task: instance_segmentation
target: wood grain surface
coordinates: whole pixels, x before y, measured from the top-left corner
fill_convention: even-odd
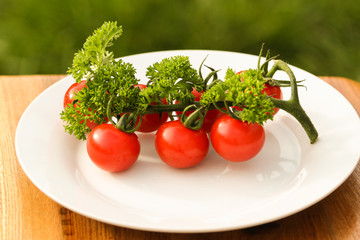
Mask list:
[[[4,240],[13,240],[24,239],[29,240],[56,239],[94,239],[98,240],[109,239],[151,239],[155,240],[160,239],[179,240],[188,239],[199,240],[224,239],[228,240],[243,239],[274,239],[278,240],[305,239],[360,239],[360,169],[359,165],[350,177],[334,192],[318,203],[294,215],[271,223],[250,228],[224,232],[196,234],[182,234],[149,232],[130,229],[108,225],[80,215],[61,206],[49,198],[35,187],[25,174],[19,164],[16,156],[14,144],[17,124],[23,112],[37,95],[64,76],[60,75],[31,75],[29,76],[0,76],[0,167],[1,207],[0,238]],[[320,77],[325,81],[329,83],[341,92],[353,105],[360,116],[360,83],[342,77]]]

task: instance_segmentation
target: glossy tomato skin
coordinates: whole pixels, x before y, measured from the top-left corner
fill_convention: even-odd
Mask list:
[[[216,109],[212,109],[214,110],[208,110],[206,114],[203,121],[203,127],[205,131],[209,133],[210,132],[213,125],[216,120],[225,114]]]
[[[267,95],[277,99],[282,99],[283,97],[282,91],[280,87],[278,86],[271,86],[267,83],[265,83],[265,87],[262,91],[263,94],[265,92]],[[279,110],[279,108],[275,108],[274,111],[273,115],[275,115]]]
[[[251,123],[244,122],[240,120],[235,119],[227,115],[225,115],[216,120],[211,130],[210,136],[212,145],[214,149],[220,156],[229,161],[235,162],[239,162],[246,161],[254,157],[259,153],[263,146],[265,141],[265,132],[262,126],[256,123],[255,124]]]
[[[83,80],[79,83],[75,83],[70,86],[66,92],[64,96],[64,99],[63,104],[64,110],[69,104],[73,104],[74,100],[75,93],[79,91],[83,88],[86,87],[86,80]],[[99,125],[95,122],[93,122],[88,120],[87,119],[86,124],[91,130],[95,128],[95,127]],[[108,118],[105,118],[103,122],[108,122]],[[76,103],[75,106],[77,106]],[[92,110],[90,109],[89,109],[90,111]],[[82,120],[81,123],[83,122]]]
[[[101,124],[94,128],[90,133],[87,139],[86,145],[88,154],[91,160],[100,168],[106,171],[111,172],[120,172],[125,170],[131,167],[136,161],[140,153],[140,144],[137,135],[134,133],[126,133],[119,130],[114,126],[110,124]]]
[[[155,141],[155,147],[158,154],[163,161],[168,165],[175,168],[187,168],[195,166],[201,162],[206,156],[208,152],[209,148],[209,140],[206,132],[204,129],[196,130],[192,130],[187,128],[182,124],[180,120],[165,122],[158,130],[156,134]]]
[[[86,80],[84,80],[79,83],[74,83],[69,87],[64,96],[63,105],[64,109],[69,105],[67,104],[72,104],[74,100],[75,93],[76,93],[82,89],[82,88],[86,87]]]
[[[158,129],[162,124],[168,120],[168,113],[163,113],[160,115],[159,113],[155,113],[153,114],[146,114],[142,117],[142,121],[141,125],[137,131],[140,132],[149,133],[147,132],[152,132]],[[135,85],[135,87],[139,87],[141,90],[147,87],[143,84],[137,84],[139,85]],[[163,104],[167,104],[166,99],[162,99],[161,101]],[[150,104],[153,105],[155,105],[155,103]]]
[[[156,113],[152,114],[147,114],[142,117],[142,121],[141,125],[137,131],[147,133],[156,131],[161,125],[162,124],[167,121],[168,117],[168,114],[166,113],[162,113],[160,118],[160,114],[159,113]]]
[[[206,132],[210,132],[213,124],[216,120],[218,118],[225,114],[216,109],[208,110],[204,118],[202,127],[204,128]],[[193,88],[192,94],[193,94],[195,98],[194,100],[196,101],[200,101],[201,96],[204,91],[199,92],[194,89]],[[194,111],[188,111],[184,114],[187,116],[188,116]],[[177,116],[178,115],[180,115],[183,113],[180,111],[176,111]],[[178,103],[177,101],[176,103]]]

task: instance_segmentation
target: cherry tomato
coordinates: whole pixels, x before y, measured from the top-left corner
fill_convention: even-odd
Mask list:
[[[160,118],[160,114],[159,113],[155,113],[153,114],[146,114],[142,117],[142,121],[141,125],[137,131],[140,132],[152,132],[156,130],[160,127],[160,125],[167,121],[168,117],[168,114],[166,113],[162,113]],[[139,85],[135,85],[135,87],[140,87],[138,88],[142,89],[146,88],[146,85],[142,84],[137,84]],[[167,104],[166,99],[162,99],[161,101],[163,104]],[[153,103],[150,105],[154,105],[157,103]]]
[[[206,114],[203,121],[203,125],[202,125],[206,132],[210,132],[213,124],[216,120],[218,118],[225,114],[221,112],[216,109],[212,109],[214,110],[208,110]],[[201,96],[204,91],[199,92],[194,89],[193,89],[192,93],[195,97],[194,101],[200,101]],[[188,111],[184,114],[187,116],[188,116],[194,111]],[[176,111],[177,116],[178,115],[180,115],[183,113],[180,111]],[[176,103],[178,103],[177,100]]]
[[[279,86],[271,86],[267,83],[265,83],[265,87],[262,91],[263,94],[264,92],[269,96],[274,97],[272,98],[282,99],[283,97],[281,89]],[[275,115],[279,110],[279,108],[275,108],[274,111],[273,115]]]
[[[70,86],[66,92],[64,98],[63,104],[64,110],[69,104],[73,104],[74,100],[75,93],[76,93],[86,86],[86,80],[83,80],[79,83],[75,83]],[[86,124],[91,130],[95,128],[98,124],[95,122],[94,122],[87,120]],[[108,122],[108,118],[105,118],[103,123]],[[76,104],[75,102],[75,106],[77,106]],[[79,122],[82,123],[83,121]],[[90,109],[89,109],[90,111],[92,110]]]
[[[114,126],[110,124],[101,124],[94,128],[90,133],[87,139],[86,145],[88,154],[91,160],[100,168],[106,171],[113,172],[118,172],[123,171],[131,167],[136,161],[140,153],[140,144],[137,135],[134,133],[126,133],[119,130]]]
[[[220,156],[229,161],[237,162],[246,161],[254,157],[259,153],[263,146],[265,141],[265,132],[262,126],[256,123],[255,124],[251,123],[244,122],[233,118],[228,115],[225,115],[216,120],[211,130],[210,136],[212,145],[214,149]]]
[[[216,120],[225,114],[216,109],[214,109],[207,111],[207,112],[204,119],[203,123],[203,127],[205,130],[205,131],[209,133],[211,130],[212,126]]]
[[[86,80],[84,80],[79,83],[75,83],[70,86],[66,92],[64,98],[63,105],[64,109],[69,105],[67,104],[72,104],[74,100],[75,93],[76,93],[82,89],[82,88],[86,87]]]
[[[156,150],[161,159],[168,165],[175,168],[187,168],[192,167],[200,163],[206,156],[208,152],[209,146],[209,140],[207,134],[205,130],[201,128],[200,130],[192,130],[187,128],[182,124],[180,120],[176,120],[167,122],[160,126],[156,134],[155,140],[155,144]]]

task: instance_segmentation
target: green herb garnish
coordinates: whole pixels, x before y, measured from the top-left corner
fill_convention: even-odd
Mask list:
[[[249,69],[237,75],[233,69],[228,69],[224,80],[218,79],[217,70],[207,66],[212,72],[204,78],[201,73],[202,63],[198,71],[193,68],[188,57],[184,56],[174,56],[155,63],[147,68],[146,76],[148,77],[147,87],[141,91],[136,86],[139,81],[135,76],[136,71],[132,65],[121,60],[115,60],[113,52],[106,50],[122,33],[122,27],[115,22],[105,22],[100,28],[94,31],[93,35],[88,38],[80,51],[75,54],[72,66],[68,71],[74,78],[76,82],[87,80],[86,86],[74,96],[74,103],[62,111],[61,116],[65,123],[65,130],[80,139],[86,139],[86,135],[90,130],[86,123],[88,121],[100,124],[107,118],[118,128],[127,132],[135,132],[139,125],[137,121],[142,115],[150,113],[158,113],[189,110],[194,112],[187,117],[182,114],[181,119],[186,127],[197,129],[201,127],[203,118],[207,111],[216,108],[234,118],[249,122],[262,124],[269,119],[273,118],[274,107],[280,108],[292,114],[302,125],[306,131],[312,143],[316,141],[318,135],[315,128],[299,103],[297,91],[297,82],[290,68],[284,62],[277,60],[269,71],[268,62],[272,59],[267,52],[265,64],[260,65],[261,50],[257,69]],[[275,99],[263,93],[265,83],[291,87],[292,95],[291,99],[287,101]],[[290,81],[277,81],[272,78],[274,73],[279,70],[284,71],[288,74]],[[200,101],[195,101],[194,95],[191,93],[194,89],[199,92],[203,91]],[[165,97],[167,104],[161,102]]]

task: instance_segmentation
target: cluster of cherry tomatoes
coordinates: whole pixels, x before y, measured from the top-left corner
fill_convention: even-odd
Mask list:
[[[262,126],[256,123],[250,123],[235,119],[215,109],[207,112],[204,118],[202,127],[198,130],[193,130],[185,127],[179,119],[169,121],[169,117],[167,113],[156,113],[142,115],[141,124],[137,131],[147,133],[151,133],[156,131],[155,142],[155,148],[160,158],[168,165],[175,168],[187,168],[192,167],[200,163],[206,156],[209,150],[210,142],[215,151],[223,158],[229,161],[237,162],[246,161],[257,155],[263,147],[265,140],[265,132]],[[99,125],[89,121],[86,122],[87,126],[92,129],[87,138],[86,146],[89,157],[98,167],[106,171],[113,172],[118,172],[123,171],[129,168],[135,163],[139,156],[140,152],[140,143],[136,133],[126,133],[118,129],[114,125],[107,123],[109,119],[104,119],[104,123]],[[70,104],[75,104],[73,98],[76,93],[86,86],[86,80],[79,83],[75,83],[66,91],[64,99],[64,109]],[[280,87],[265,84],[264,92],[269,96],[280,99],[282,99],[282,93]],[[195,90],[191,93],[195,96],[195,101],[199,101],[202,93]],[[140,84],[136,86],[142,89],[147,85]],[[182,112],[176,112],[178,116]],[[162,103],[166,105],[166,100]],[[275,114],[279,109],[275,109]],[[191,112],[186,112],[187,116]]]

